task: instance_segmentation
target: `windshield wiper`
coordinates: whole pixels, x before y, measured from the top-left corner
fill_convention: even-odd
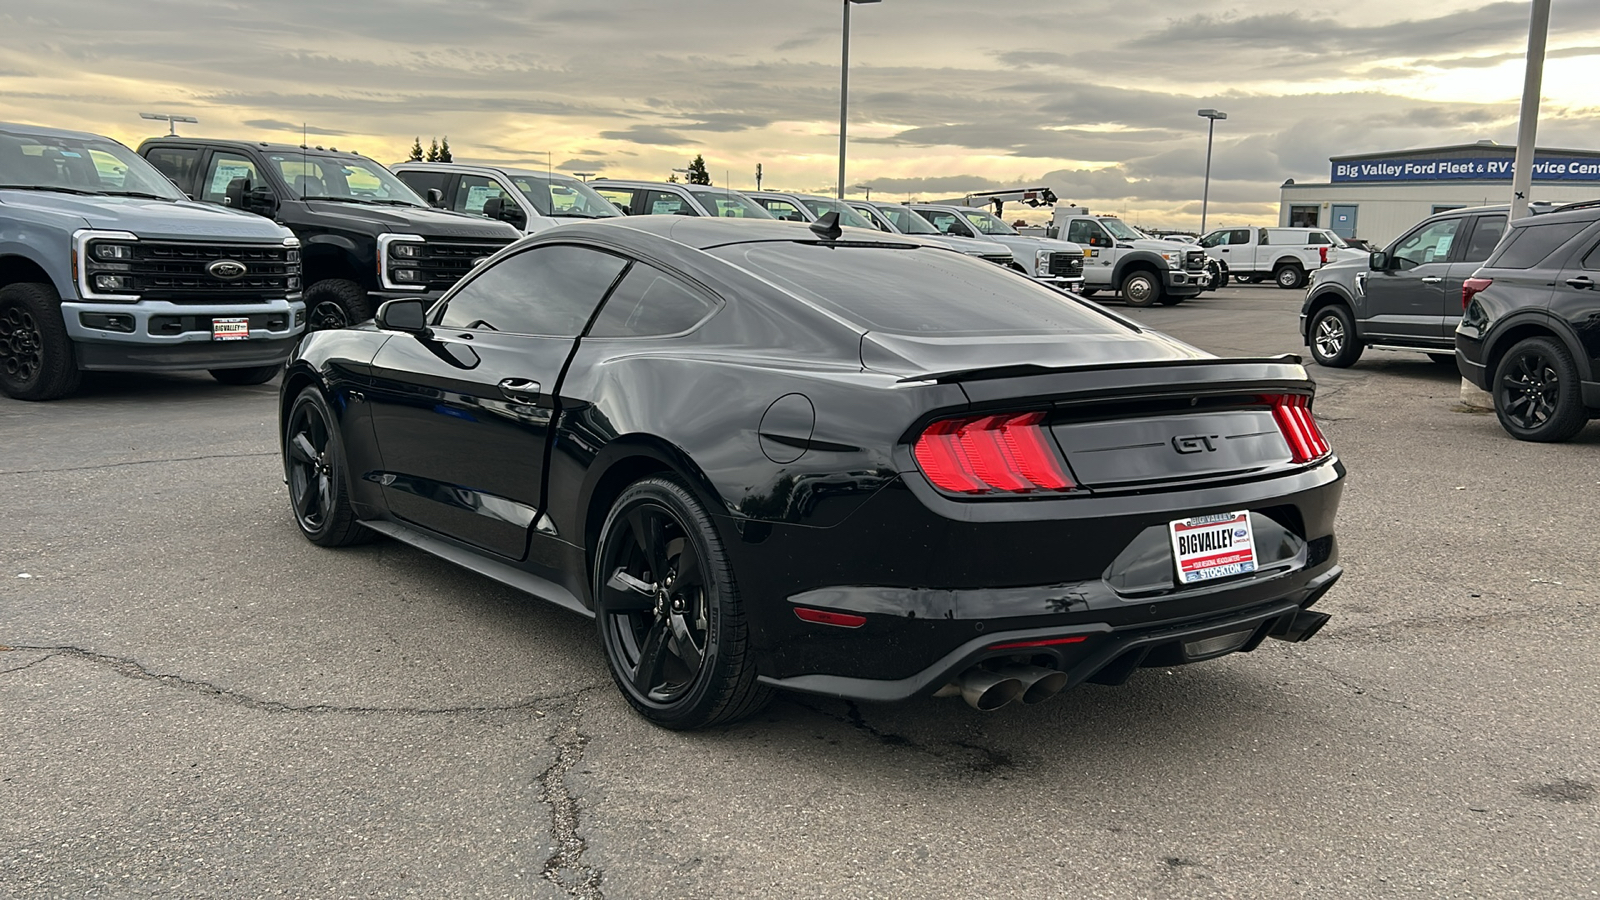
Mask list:
[[[601,214],[590,214],[575,212],[557,212],[550,215],[553,217],[566,217],[586,219],[594,219],[615,217]]]
[[[362,198],[367,202],[378,204],[401,206],[412,208],[430,208],[423,205],[421,205],[407,201],[394,199]]]
[[[351,203],[364,205],[368,205],[376,202],[368,199],[345,196],[308,195],[300,197],[302,200],[311,201],[321,201]]]
[[[137,191],[106,191],[105,194],[109,196],[125,196],[171,201],[175,198],[173,198],[149,192]]]
[[[78,195],[93,196],[103,196],[102,192],[81,189],[61,186],[14,184],[0,184],[0,189],[9,190],[25,190],[59,192]]]

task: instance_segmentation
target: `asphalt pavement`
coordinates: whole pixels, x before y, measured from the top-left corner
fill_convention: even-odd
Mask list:
[[[276,387],[222,387],[204,376],[96,376],[74,400],[0,404],[0,897],[1164,898],[1175,897],[1600,897],[1600,637],[1595,624],[1600,566],[1600,422],[1562,446],[1516,443],[1487,415],[1458,406],[1459,376],[1419,354],[1373,352],[1347,372],[1318,369],[1317,416],[1350,471],[1338,526],[1346,577],[1318,607],[1335,617],[1317,638],[1183,668],[1142,670],[1124,687],[1084,686],[1042,705],[979,713],[952,699],[877,706],[789,696],[749,721],[697,734],[663,732],[634,715],[609,681],[590,622],[390,541],[334,552],[305,543],[290,518],[274,438]],[[1244,285],[1134,317],[1215,353],[1260,355],[1297,351],[1298,292]]]

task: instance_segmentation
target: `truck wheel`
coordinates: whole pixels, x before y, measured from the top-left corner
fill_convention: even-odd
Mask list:
[[[1146,270],[1137,270],[1125,277],[1121,285],[1121,294],[1127,306],[1142,308],[1151,306],[1161,298],[1162,290],[1159,280]]]
[[[316,282],[306,289],[304,297],[308,316],[308,330],[315,331],[349,327],[372,318],[366,290],[358,283],[350,280],[330,278]]]
[[[258,385],[268,382],[282,370],[282,366],[275,365],[257,367],[209,370],[209,374],[218,382],[228,385]]]
[[[1285,289],[1297,289],[1304,285],[1306,277],[1304,270],[1294,264],[1283,264],[1274,270],[1273,277],[1278,287]]]
[[[1359,358],[1364,348],[1357,336],[1352,316],[1346,307],[1336,303],[1322,308],[1313,316],[1309,328],[1309,344],[1312,357],[1320,365],[1332,368],[1345,368],[1354,364]]]
[[[1230,273],[1226,266],[1218,263],[1214,275],[1212,285],[1212,289],[1218,289],[1226,287],[1229,283],[1230,279]]]
[[[66,331],[60,306],[60,297],[51,285],[38,283],[19,283],[0,288],[0,390],[12,398],[31,401],[47,401],[67,397],[78,389],[81,379],[72,342]]]

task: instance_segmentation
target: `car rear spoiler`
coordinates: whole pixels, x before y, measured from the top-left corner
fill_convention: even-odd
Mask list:
[[[1085,365],[1081,366],[1050,366],[1031,364],[985,367],[916,374],[900,378],[897,383],[926,382],[944,384],[994,379],[1028,377],[1070,372],[1078,373],[1135,369],[1162,369],[1225,366],[1260,367],[1299,367],[1301,378],[1305,377],[1302,358],[1298,354],[1286,353],[1275,356],[1203,359],[1185,359]]]

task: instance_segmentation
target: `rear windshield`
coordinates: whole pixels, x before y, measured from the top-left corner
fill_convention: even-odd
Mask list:
[[[1126,328],[1096,308],[991,263],[943,249],[848,246],[775,242],[724,246],[707,251],[867,330],[904,335],[973,336],[1126,333]]]
[[[1589,221],[1570,222],[1532,225],[1516,228],[1511,236],[1501,247],[1500,252],[1487,264],[1494,268],[1527,269],[1540,264],[1555,250],[1589,226]]]

